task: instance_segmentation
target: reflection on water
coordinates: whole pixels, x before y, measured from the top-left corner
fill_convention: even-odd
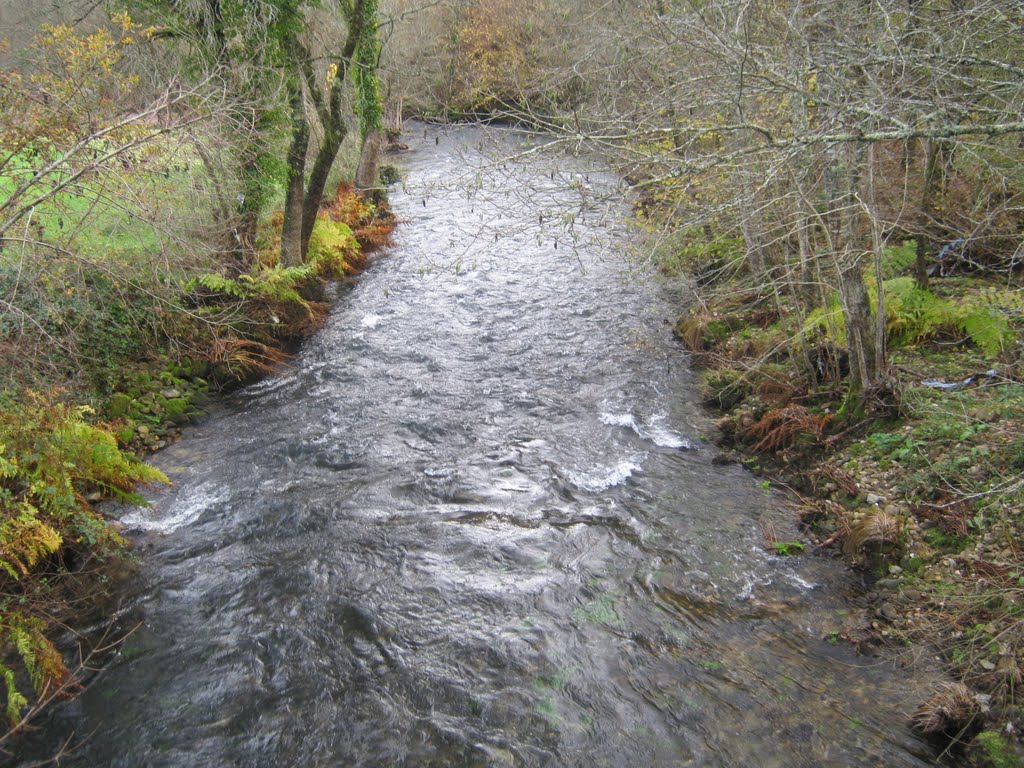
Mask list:
[[[698,438],[693,376],[663,322],[672,315],[655,286],[627,270],[616,228],[623,210],[616,185],[577,158],[489,162],[492,149],[513,153],[516,140],[466,128],[416,129],[404,187],[393,194],[402,223],[393,252],[373,265],[288,372],[247,390],[155,460],[177,483],[149,509],[128,511],[123,522],[137,532],[143,575],[123,620],[144,622],[80,698],[54,710],[32,751],[43,757],[74,733],[81,746],[61,765],[160,766],[924,766],[931,750],[908,734],[904,712],[921,699],[920,683],[890,661],[862,658],[822,640],[822,627],[841,624],[843,575],[828,561],[771,557],[761,545],[758,521],[772,502],[740,468],[715,466]]]

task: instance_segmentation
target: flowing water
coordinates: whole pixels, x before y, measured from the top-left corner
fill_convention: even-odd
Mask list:
[[[920,682],[893,660],[862,657],[822,636],[842,623],[845,574],[836,563],[811,556],[780,558],[765,552],[759,520],[787,514],[742,468],[712,464],[713,450],[702,443],[693,376],[666,323],[674,311],[659,289],[621,255],[623,204],[614,183],[574,157],[540,152],[508,134],[493,141],[480,128],[418,128],[402,161],[406,183],[392,195],[401,223],[395,242],[343,296],[327,326],[284,373],[240,393],[155,460],[176,486],[123,518],[136,539],[142,568],[121,620],[141,624],[79,698],[51,711],[33,760],[74,744],[64,766],[924,766],[933,752],[908,732],[905,712],[924,697]],[[490,161],[493,150],[525,154],[507,162]]]

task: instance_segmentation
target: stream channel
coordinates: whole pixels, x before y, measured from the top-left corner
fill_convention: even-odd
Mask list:
[[[853,577],[834,561],[808,554],[786,559],[767,552],[759,522],[767,515],[786,524],[789,512],[742,467],[713,464],[692,370],[670,331],[675,305],[644,264],[626,256],[625,191],[584,159],[545,151],[508,131],[413,125],[391,200],[401,221],[395,241],[341,297],[327,325],[283,372],[236,394],[152,461],[173,478],[174,489],[154,493],[152,507],[123,511],[141,563],[119,621],[136,629],[78,699],[54,707],[15,764],[27,765],[71,743],[66,766],[487,766],[932,766],[935,751],[908,731],[907,716],[935,681],[892,658],[859,656],[844,643],[827,643],[823,627],[840,626]]]

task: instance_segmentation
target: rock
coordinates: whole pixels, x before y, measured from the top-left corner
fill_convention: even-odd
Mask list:
[[[877,614],[879,617],[888,621],[893,622],[900,618],[900,612],[894,605],[888,602],[884,602],[878,609]]]
[[[889,591],[895,591],[899,586],[901,582],[897,579],[882,579],[876,582],[875,586],[881,589]]]
[[[112,396],[107,410],[110,416],[114,418],[126,416],[129,412],[132,402],[131,398],[126,395],[121,393],[117,393]]]
[[[868,493],[866,497],[866,504],[874,506],[885,500],[883,498],[874,493]]]
[[[888,573],[895,576],[901,574],[904,569],[897,565],[891,565],[888,569]]]
[[[160,394],[166,399],[172,399],[181,398],[182,396],[181,392],[177,389],[171,388],[161,390]]]
[[[987,671],[994,671],[996,668],[996,664],[986,659],[980,662],[980,666]]]
[[[150,433],[150,428],[146,425],[141,425],[137,427],[137,431],[140,436],[144,438]]]
[[[176,424],[180,425],[188,422],[189,418],[187,414],[188,402],[185,398],[175,398],[166,400],[165,407],[165,417]]]

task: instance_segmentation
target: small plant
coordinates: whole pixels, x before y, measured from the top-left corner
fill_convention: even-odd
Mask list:
[[[798,541],[776,541],[772,543],[772,547],[778,555],[785,557],[793,556],[805,550],[805,543]]]
[[[848,554],[861,553],[869,547],[879,548],[898,543],[903,527],[900,518],[883,510],[875,509],[867,514],[858,525],[852,528],[845,544],[845,549]]]
[[[956,739],[980,717],[980,706],[971,691],[962,683],[951,683],[947,682],[940,685],[930,697],[917,708],[911,720],[912,727],[920,733],[927,735],[942,735]]]
[[[1024,768],[1024,762],[1014,753],[1013,749],[999,732],[987,730],[979,733],[975,740],[984,765],[991,766],[991,768]]]
[[[759,438],[753,449],[757,451],[776,451],[793,446],[802,438],[816,443],[821,441],[834,418],[832,414],[821,416],[813,413],[801,405],[792,404],[780,409],[768,411],[762,418],[748,428],[747,433],[751,438]]]

